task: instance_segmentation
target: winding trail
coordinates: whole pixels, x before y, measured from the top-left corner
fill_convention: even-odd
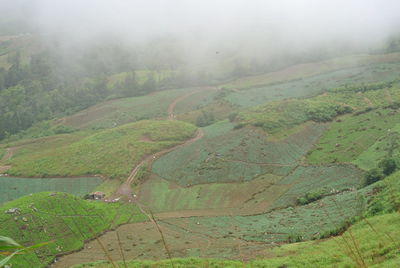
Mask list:
[[[18,148],[19,147],[11,147],[6,149],[6,153],[5,154],[0,161],[0,163],[2,163],[10,159],[15,153]],[[0,165],[0,174],[4,173],[5,172],[12,167],[9,165]]]
[[[133,200],[133,196],[132,192],[131,185],[135,179],[137,174],[142,166],[146,164],[151,166],[153,162],[165,154],[187,145],[191,144],[200,139],[204,136],[203,130],[199,128],[196,132],[196,135],[190,139],[182,143],[167,149],[158,152],[153,154],[146,157],[138,164],[133,168],[125,182],[124,182],[110,198],[106,199],[106,201],[118,199],[122,197],[127,197],[129,201]],[[168,107],[167,112],[168,116],[167,120],[175,120],[174,111],[175,108],[178,103],[188,97],[201,91],[201,88],[190,92],[186,94],[175,99]]]

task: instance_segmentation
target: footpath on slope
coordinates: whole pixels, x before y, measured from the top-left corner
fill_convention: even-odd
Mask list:
[[[19,147],[11,147],[6,149],[6,153],[5,154],[0,161],[0,163],[3,163],[11,158],[15,153],[18,148]],[[1,174],[5,172],[12,167],[9,165],[0,165],[0,174]]]
[[[141,167],[147,164],[151,166],[153,162],[159,158],[163,155],[170,152],[182,147],[189,145],[200,139],[205,135],[202,129],[198,129],[194,137],[182,143],[175,146],[158,152],[154,154],[150,155],[145,158],[137,165],[133,168],[125,182],[119,187],[113,196],[105,200],[106,201],[118,200],[123,197],[128,198],[129,202],[133,200],[134,196],[132,192],[131,186],[139,171]],[[201,89],[195,90],[188,93],[175,99],[168,107],[167,112],[167,120],[175,120],[174,110],[177,104],[188,97],[201,91]]]

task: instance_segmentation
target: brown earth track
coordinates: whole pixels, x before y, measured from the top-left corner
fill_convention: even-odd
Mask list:
[[[204,136],[204,132],[200,129],[199,129],[194,137],[186,141],[185,142],[175,146],[158,152],[149,156],[142,160],[139,164],[134,167],[127,179],[120,187],[116,192],[112,199],[118,198],[122,196],[128,197],[131,201],[132,197],[132,194],[131,185],[141,167],[147,164],[151,165],[153,162],[163,155],[167,153],[175,150],[182,147],[190,144],[200,139]]]
[[[170,120],[174,120],[175,118],[174,111],[177,104],[188,97],[193,95],[202,91],[216,89],[214,88],[199,88],[201,89],[194,90],[188,93],[177,98],[172,102],[170,104],[168,107],[167,111],[168,117],[167,119]]]
[[[19,150],[19,147],[11,147],[6,149],[6,153],[2,158],[0,161],[0,163],[3,163],[11,158],[15,153],[18,148]],[[1,174],[5,172],[12,167],[9,165],[0,165],[0,174]]]
[[[198,129],[195,136],[188,140],[180,144],[175,146],[158,152],[154,154],[150,155],[145,158],[137,165],[133,168],[125,182],[119,187],[115,193],[110,199],[118,199],[122,197],[126,197],[131,201],[133,197],[132,192],[131,185],[141,167],[147,164],[151,166],[153,162],[163,155],[170,152],[187,145],[191,144],[196,141],[202,138],[204,134],[203,130]],[[177,98],[168,106],[167,113],[168,115],[167,120],[175,120],[174,111],[175,108],[178,103],[188,97],[201,91],[203,89],[199,89],[190,92],[184,95]]]

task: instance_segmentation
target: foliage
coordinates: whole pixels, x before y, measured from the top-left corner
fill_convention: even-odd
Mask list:
[[[386,176],[390,175],[391,174],[396,170],[398,169],[398,166],[395,159],[391,158],[386,158],[379,162],[378,167],[382,169],[382,173]]]
[[[391,64],[387,63],[365,64],[367,65],[344,69],[332,69],[327,72],[320,72],[321,69],[315,70],[313,75],[292,80],[287,78],[293,73],[301,72],[305,69],[284,70],[277,72],[265,74],[278,82],[272,83],[265,83],[268,85],[258,85],[258,77],[254,76],[245,78],[247,86],[238,85],[239,88],[244,87],[244,89],[231,93],[224,98],[229,102],[240,107],[250,107],[263,104],[267,102],[278,101],[294,98],[305,98],[326,92],[330,94],[343,94],[350,93],[355,94],[351,91],[346,92],[342,90],[336,91],[331,91],[331,89],[344,88],[344,86],[359,88],[364,86],[368,88],[371,84],[371,88],[377,84],[386,85],[386,81],[391,82],[399,77],[395,74],[399,72],[400,65],[398,62]],[[394,60],[391,56],[382,62]],[[372,94],[372,91],[366,91],[362,94]],[[322,63],[313,63],[317,66]]]
[[[304,196],[297,198],[297,204],[301,205],[305,205],[312,202],[319,200],[325,195],[327,194],[326,191],[322,190],[318,191],[307,192]]]
[[[97,177],[79,178],[25,178],[5,177],[0,180],[0,204],[7,201],[13,200],[22,196],[38,192],[49,191],[65,192],[76,195],[81,197],[85,194],[92,191],[96,186],[100,185],[103,181],[102,179]]]
[[[16,207],[19,210],[13,214],[1,213],[0,218],[2,225],[2,235],[12,237],[22,245],[28,246],[44,242],[55,241],[47,245],[21,255],[17,255],[12,259],[11,264],[16,267],[45,267],[54,259],[55,255],[68,252],[82,248],[84,241],[92,238],[104,231],[116,225],[128,222],[137,222],[146,220],[146,216],[142,214],[136,206],[131,204],[109,203],[90,201],[86,201],[71,195],[63,193],[59,193],[44,192],[26,196],[4,204],[1,208],[2,212]]]
[[[370,186],[370,193],[374,195],[374,198],[369,202],[367,211],[365,216],[372,216],[378,214],[388,213],[395,212],[400,210],[400,172],[398,171],[380,181]]]
[[[400,118],[400,113],[391,109],[378,109],[355,116],[349,116],[347,115],[336,121],[331,123],[329,129],[324,133],[315,147],[307,156],[308,163],[312,164],[316,164],[340,162],[353,162],[359,166],[368,169],[373,168],[381,159],[385,157],[392,145],[385,145],[382,143],[390,140],[386,138],[389,133],[388,130],[393,128],[398,122]],[[378,147],[373,145],[378,141],[381,141]],[[372,150],[369,149],[371,146]]]
[[[127,176],[134,165],[140,162],[143,157],[169,147],[171,147],[184,141],[193,135],[195,127],[187,123],[176,121],[142,121],[125,125],[107,130],[99,131],[93,134],[89,132],[89,135],[83,135],[76,140],[73,139],[74,136],[66,136],[66,142],[54,152],[54,143],[49,142],[42,146],[37,146],[33,144],[19,151],[10,161],[12,168],[7,172],[14,176],[33,176],[37,177],[66,176],[76,176],[101,174],[109,178],[123,178]],[[143,140],[146,136],[151,142]],[[77,135],[80,133],[76,133],[67,135]],[[68,137],[72,138],[68,143]]]
[[[27,247],[22,246],[11,238],[3,236],[0,236],[0,255],[4,255],[8,257],[3,258],[5,259],[0,260],[0,267],[2,267],[6,265],[15,255],[20,254],[24,254],[24,253],[46,245],[50,243],[51,242],[46,242]]]
[[[304,126],[288,137],[280,141],[268,140],[264,133],[248,127],[234,130],[233,124],[226,121],[222,121],[204,128],[205,136],[200,140],[194,143],[164,155],[153,164],[153,172],[168,180],[176,182],[182,186],[187,186],[205,183],[220,182],[232,182],[249,181],[262,174],[267,173],[277,175],[285,175],[296,165],[298,160],[308,151],[324,129],[322,126],[312,124]],[[177,167],[175,163],[181,163]]]
[[[368,171],[365,175],[365,185],[369,185],[378,181],[384,178],[384,174],[383,174],[381,169],[376,168]]]
[[[189,90],[184,88],[182,89],[166,90],[149,95],[113,100],[102,103],[81,111],[70,116],[65,117],[59,121],[63,124],[81,129],[84,128],[88,128],[99,129],[110,128],[124,124],[146,119],[154,119],[167,117],[167,113],[168,105],[181,95],[186,93]]]
[[[202,111],[201,115],[198,116],[196,120],[196,125],[199,127],[204,127],[210,125],[215,122],[215,117],[213,112]]]

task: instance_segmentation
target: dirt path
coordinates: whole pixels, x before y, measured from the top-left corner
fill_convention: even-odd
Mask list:
[[[202,129],[198,129],[195,136],[181,144],[175,146],[158,152],[154,154],[148,156],[144,159],[137,165],[133,168],[130,174],[126,180],[117,190],[114,195],[106,200],[106,201],[118,199],[122,197],[127,197],[129,201],[133,200],[133,196],[131,186],[135,178],[141,167],[147,164],[151,166],[153,162],[163,155],[170,152],[187,145],[191,144],[196,141],[200,139],[205,135]],[[177,104],[181,101],[190,96],[199,92],[205,89],[199,89],[190,92],[186,94],[175,99],[168,107],[167,112],[168,116],[167,120],[175,120],[174,110]]]
[[[167,119],[170,120],[174,120],[175,118],[174,111],[177,104],[181,101],[190,96],[200,92],[203,90],[207,90],[205,89],[199,89],[190,92],[184,95],[177,98],[172,102],[170,104],[168,107],[167,111],[168,117]]]
[[[132,194],[131,185],[135,178],[140,168],[146,164],[150,165],[156,160],[163,155],[167,153],[175,150],[184,146],[186,146],[200,139],[204,136],[204,132],[200,129],[199,129],[194,137],[186,141],[185,142],[175,146],[158,152],[149,156],[148,156],[144,159],[137,165],[134,168],[131,172],[127,179],[119,188],[116,192],[116,194],[110,199],[114,199],[119,198],[123,196],[128,197],[129,200],[131,200],[133,196]]]
[[[370,99],[365,96],[364,95],[364,100],[367,105],[373,107],[371,106],[375,106],[374,105]]]
[[[14,155],[16,151],[19,147],[11,147],[6,149],[6,153],[5,154],[0,161],[0,163],[3,163],[8,160]],[[12,167],[9,165],[0,165],[0,174],[4,173],[5,172]]]

